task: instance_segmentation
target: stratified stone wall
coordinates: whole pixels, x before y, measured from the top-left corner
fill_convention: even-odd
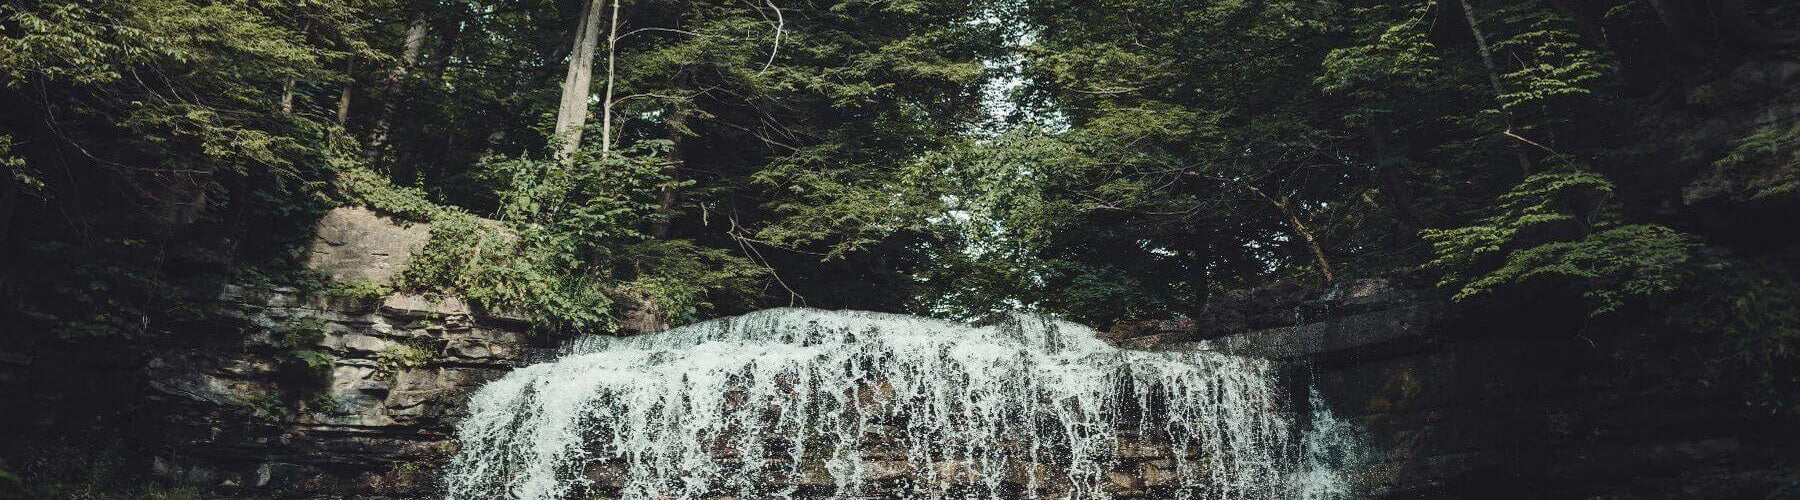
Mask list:
[[[383,297],[347,298],[274,287],[239,285],[225,287],[219,298],[221,309],[239,320],[239,342],[156,352],[144,371],[163,432],[155,472],[229,496],[256,498],[284,496],[351,495],[433,496],[437,469],[454,452],[453,427],[471,390],[525,362],[535,349],[526,324],[515,318],[479,317],[459,298],[398,294]],[[309,263],[337,281],[385,285],[423,243],[426,227],[403,226],[361,209],[340,209],[324,217]],[[311,351],[327,357],[328,369],[312,369],[296,358],[296,351]]]

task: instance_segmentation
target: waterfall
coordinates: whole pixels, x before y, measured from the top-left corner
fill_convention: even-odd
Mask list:
[[[544,500],[575,497],[666,498],[876,497],[1103,498],[1134,491],[1164,498],[1286,498],[1342,490],[1338,474],[1311,470],[1317,452],[1296,425],[1291,405],[1267,361],[1208,352],[1154,352],[1113,348],[1084,326],[1036,316],[1012,314],[979,326],[901,315],[788,308],[762,311],[629,338],[593,337],[576,341],[561,358],[514,371],[478,390],[458,431],[461,448],[446,474],[447,497]]]

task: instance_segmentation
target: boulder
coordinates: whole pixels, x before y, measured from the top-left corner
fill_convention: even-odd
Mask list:
[[[424,224],[405,224],[367,209],[358,207],[341,207],[330,211],[318,222],[316,235],[307,254],[306,263],[308,267],[328,275],[332,280],[342,282],[365,281],[380,285],[392,285],[394,276],[401,271],[415,254],[421,250],[430,239],[430,228]]]

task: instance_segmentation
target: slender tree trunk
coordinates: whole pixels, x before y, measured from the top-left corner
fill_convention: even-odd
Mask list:
[[[651,235],[657,239],[669,239],[674,216],[674,210],[680,199],[680,194],[678,189],[672,186],[666,186],[660,189],[658,196],[659,205],[657,211],[658,219],[654,222]],[[680,160],[675,158],[672,153],[671,158],[672,165],[665,169],[669,182],[673,183],[681,181],[679,166]]]
[[[345,83],[341,90],[337,105],[336,122],[340,128],[346,125],[351,103],[353,86],[353,80]]]
[[[374,158],[383,150],[389,137],[392,117],[397,108],[400,92],[401,83],[410,70],[415,65],[424,45],[427,28],[425,13],[421,12],[415,15],[410,21],[405,36],[401,58],[389,70],[380,98],[382,106],[376,122],[369,136],[368,149],[370,157]]]
[[[1458,0],[1462,11],[1476,45],[1480,60],[1484,68],[1491,88],[1497,100],[1504,94],[1499,72],[1486,39],[1469,0]],[[1522,175],[1529,175],[1532,169],[1529,156],[1523,145],[1515,143],[1511,146],[1519,164]],[[1502,109],[1502,115],[1505,121],[1506,133],[1513,133],[1513,125],[1511,113]]]
[[[346,80],[339,94],[336,110],[336,123],[341,128],[346,126],[350,108],[355,81],[355,65],[356,61],[355,57],[351,57],[347,63],[346,70]]]
[[[289,77],[284,80],[282,97],[280,103],[280,108],[284,114],[292,114],[294,93],[296,82],[294,78]]]
[[[602,152],[607,154],[611,151],[613,131],[612,125],[614,88],[616,77],[615,67],[617,34],[619,19],[620,4],[622,0],[613,0],[611,18],[607,43],[608,51],[606,81],[603,101],[602,146]]]
[[[1321,246],[1313,235],[1300,220],[1295,212],[1288,207],[1284,202],[1276,206],[1285,216],[1296,233],[1301,236],[1305,244],[1309,249],[1315,262],[1326,281],[1335,281],[1335,274]]]
[[[1312,232],[1305,226],[1291,206],[1285,196],[1279,200],[1271,197],[1258,188],[1246,184],[1247,188],[1275,208],[1285,219],[1310,252],[1317,267],[1326,281],[1335,281],[1335,274],[1321,246],[1317,241]]]
[[[280,108],[282,113],[291,115],[293,111],[293,105],[297,81],[293,76],[288,76],[283,79],[282,93],[280,101]],[[303,37],[310,32],[310,25],[302,28],[301,32]]]
[[[592,85],[592,69],[600,31],[598,24],[605,0],[591,0],[583,9],[581,21],[576,31],[563,86],[554,133],[561,143],[558,149],[558,158],[566,162],[580,147],[580,141],[587,114],[587,107]]]

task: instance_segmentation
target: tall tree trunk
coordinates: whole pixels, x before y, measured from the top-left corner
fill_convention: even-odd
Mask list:
[[[1497,101],[1504,93],[1499,72],[1494,60],[1486,38],[1482,30],[1469,0],[1458,0],[1462,11],[1476,45],[1480,60],[1485,70],[1488,81]],[[1529,175],[1532,170],[1529,155],[1522,144],[1512,143],[1512,149],[1519,164],[1522,175]],[[1511,113],[1502,109],[1502,115],[1505,121],[1506,133],[1510,134],[1514,133]]]
[[[598,24],[605,0],[592,0],[583,8],[581,21],[576,30],[560,100],[554,134],[561,142],[558,148],[558,158],[566,162],[580,146],[581,137],[587,114],[587,107],[592,85],[592,69],[600,31]]]
[[[380,96],[382,107],[375,124],[370,133],[368,144],[369,154],[372,160],[383,150],[389,137],[392,116],[397,108],[400,92],[401,83],[419,57],[425,41],[427,27],[425,13],[419,12],[410,21],[405,36],[401,58],[389,70],[386,81]]]
[[[620,4],[623,0],[614,0],[609,30],[607,36],[607,45],[608,49],[606,82],[603,101],[602,152],[607,154],[611,151],[613,131],[612,125],[614,88],[616,77],[615,67],[617,34],[619,19]]]
[[[344,128],[344,122],[349,121],[349,93],[356,85],[356,58],[349,58],[349,62],[344,69],[344,90],[338,90],[338,128]]]
[[[283,80],[282,92],[280,102],[280,108],[282,113],[291,115],[293,111],[293,105],[297,84],[297,80],[292,76],[287,76]],[[310,25],[301,29],[302,36],[310,32]]]
[[[338,126],[343,127],[345,122],[349,121],[349,83],[345,83],[343,92],[338,92]]]

